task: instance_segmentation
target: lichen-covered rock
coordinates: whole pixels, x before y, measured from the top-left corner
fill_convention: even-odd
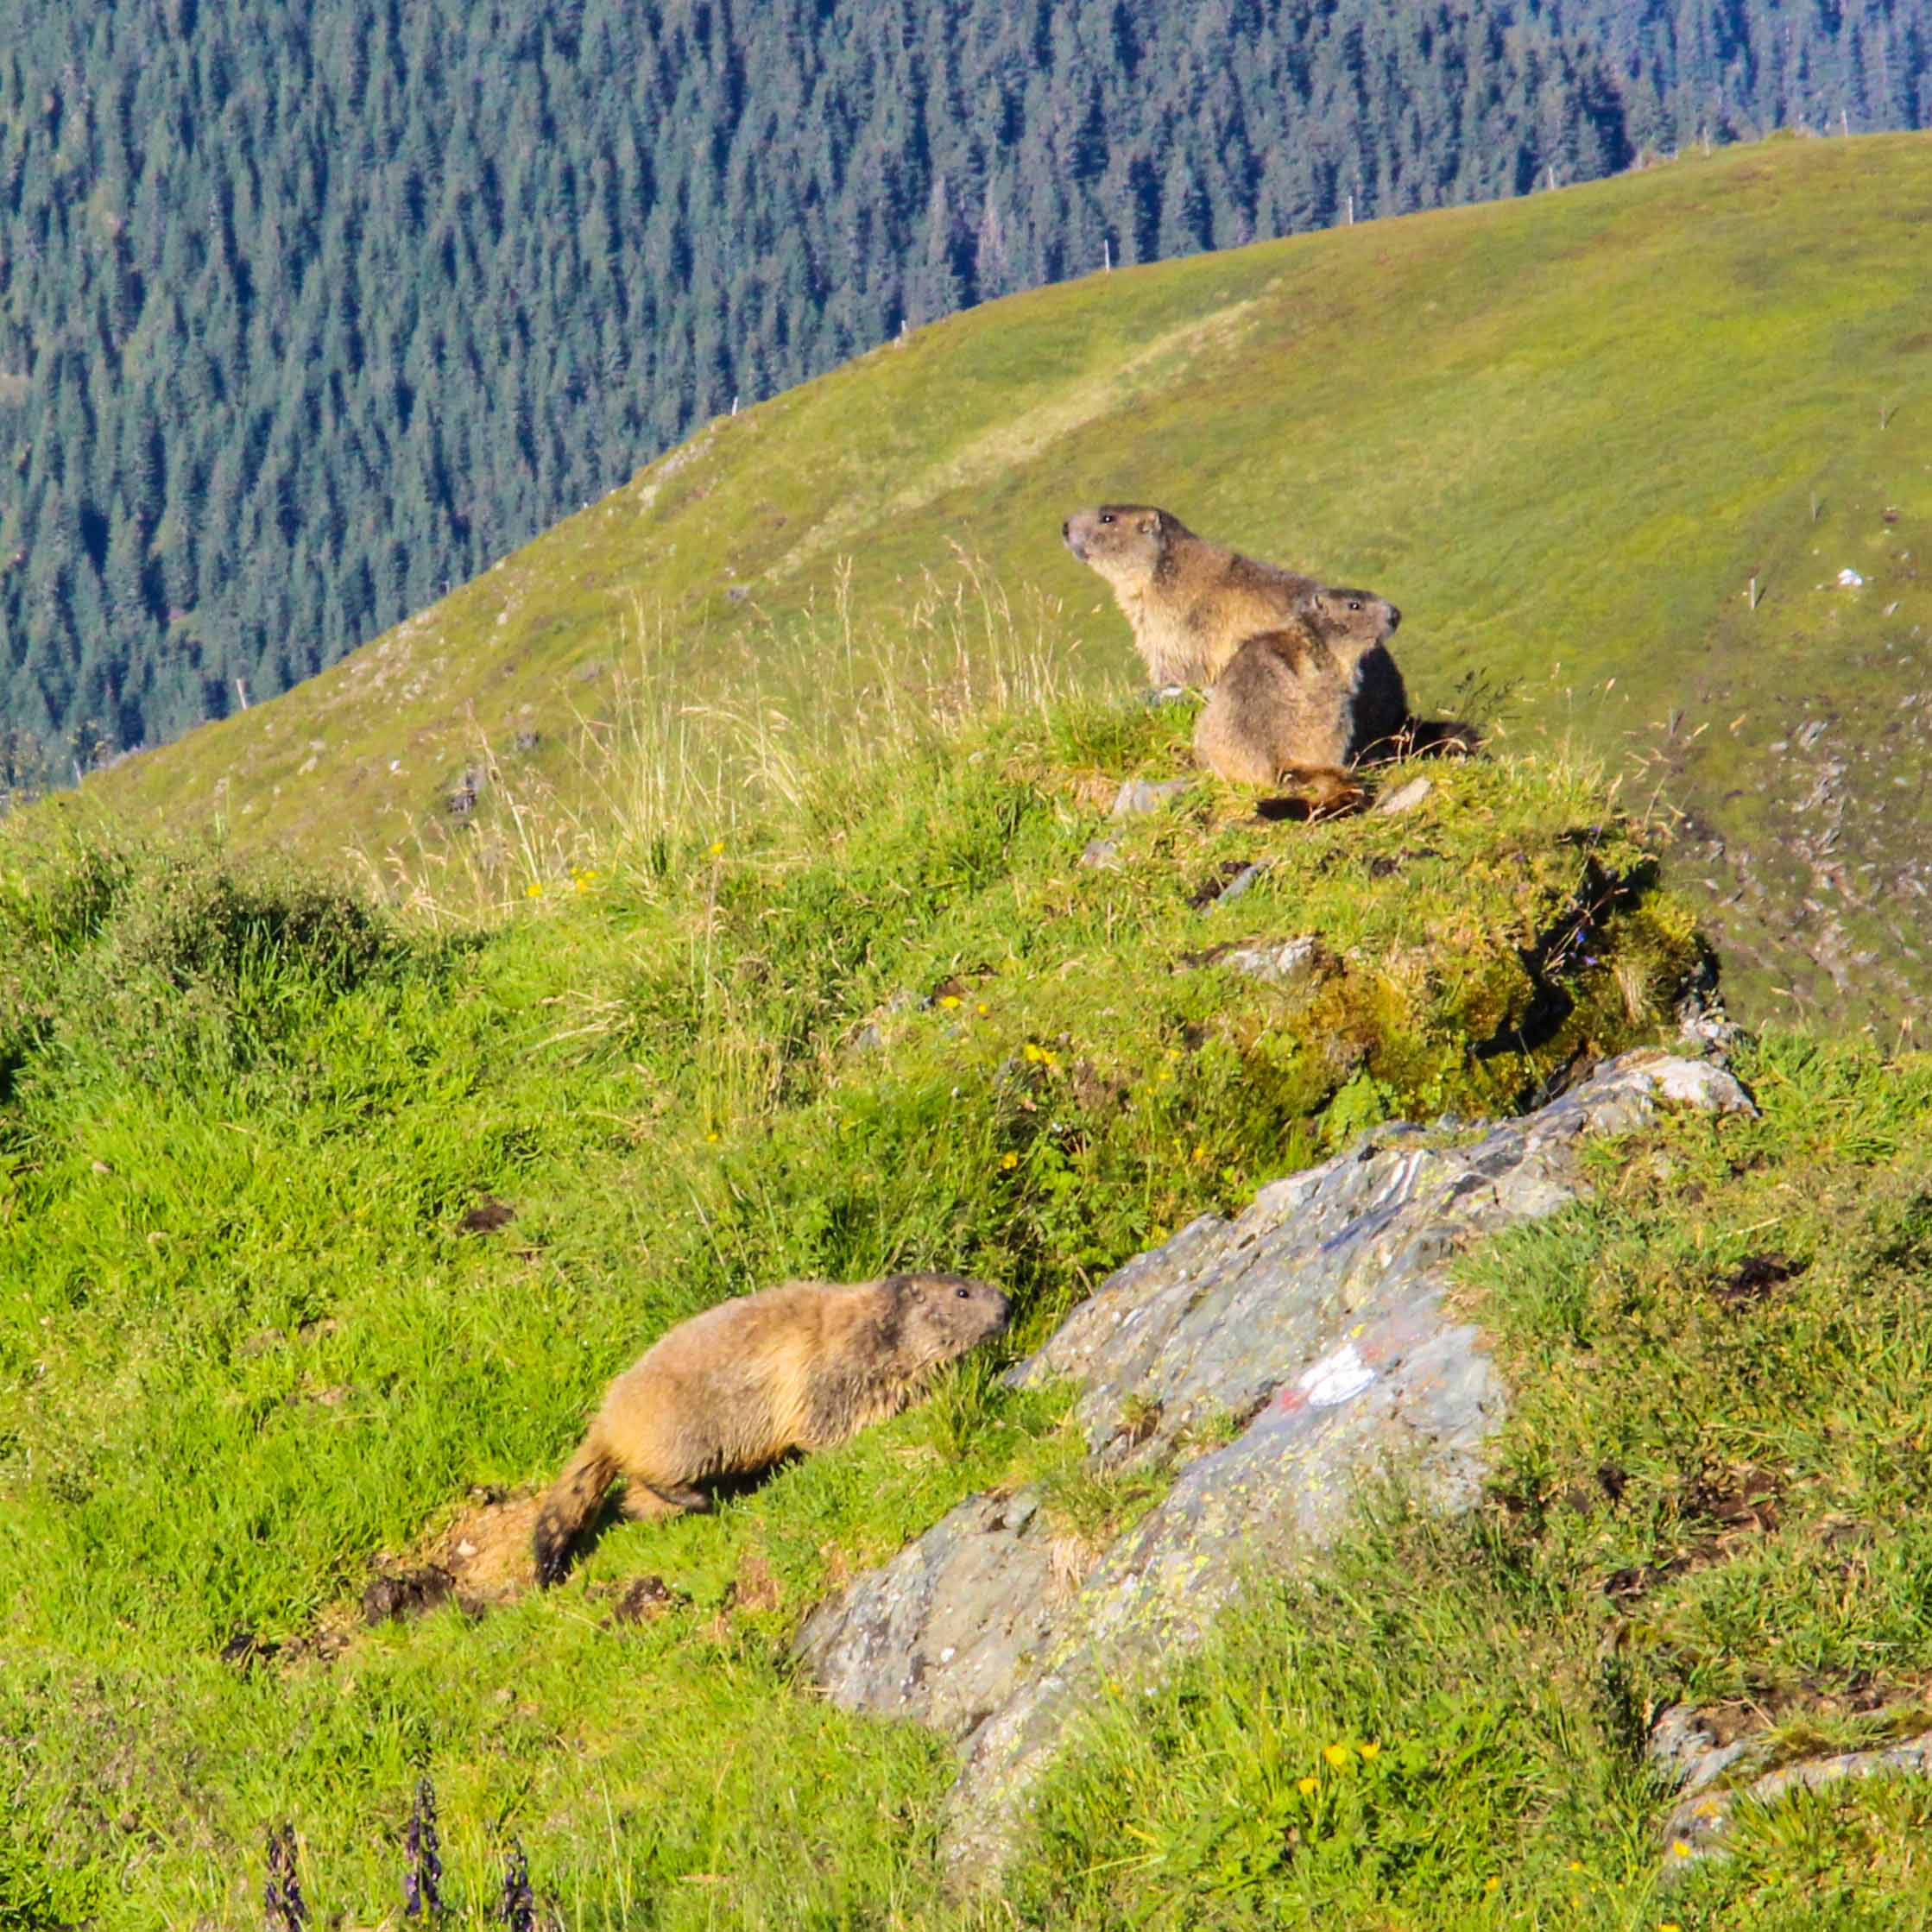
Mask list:
[[[1679,1788],[1680,1798],[1665,1828],[1664,1875],[1666,1880],[1702,1859],[1727,1856],[1733,1815],[1739,1801],[1769,1806],[1794,1790],[1816,1790],[1847,1779],[1932,1774],[1932,1709],[1920,1698],[1862,1713],[1866,1722],[1885,1736],[1864,1749],[1813,1749],[1794,1755],[1777,1729],[1768,1727],[1724,1739],[1704,1713],[1689,1706],[1672,1706],[1657,1718],[1646,1752],[1654,1767]]]
[[[1100,1683],[1147,1684],[1194,1645],[1251,1574],[1304,1563],[1341,1525],[1363,1481],[1395,1462],[1449,1510],[1474,1496],[1504,1396],[1477,1331],[1444,1314],[1447,1258],[1477,1232],[1563,1207],[1578,1190],[1578,1140],[1638,1127],[1662,1097],[1723,1112],[1750,1108],[1743,1089],[1721,1069],[1651,1051],[1621,1057],[1535,1114],[1460,1135],[1402,1124],[1377,1130],[1342,1157],[1265,1187],[1234,1222],[1204,1215],[1112,1276],[1013,1376],[1021,1384],[1067,1376],[1080,1386],[1076,1412],[1093,1456],[1105,1466],[1159,1459],[1180,1464],[1168,1495],[1113,1544],[1074,1566],[1032,1496],[971,1499],[884,1568],[863,1576],[809,1619],[796,1645],[801,1664],[847,1709],[925,1721],[963,1743],[965,1759],[950,1810],[944,1850],[961,1883],[993,1874],[1009,1854],[1033,1783]],[[1226,1446],[1189,1454],[1203,1439]]]

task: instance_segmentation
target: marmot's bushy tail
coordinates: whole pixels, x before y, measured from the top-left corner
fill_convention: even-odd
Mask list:
[[[604,1443],[595,1424],[545,1500],[535,1523],[533,1537],[538,1582],[546,1588],[559,1581],[567,1570],[573,1545],[596,1512],[617,1470],[617,1462]]]

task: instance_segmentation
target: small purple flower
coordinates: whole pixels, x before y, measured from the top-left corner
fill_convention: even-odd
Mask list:
[[[535,1898],[529,1879],[527,1859],[520,1840],[513,1839],[511,1852],[506,1866],[502,1902],[497,1914],[500,1923],[512,1932],[538,1932]]]
[[[433,1789],[427,1777],[420,1779],[406,1840],[407,1861],[404,1883],[405,1917],[434,1920],[445,1910],[439,1887],[442,1874]]]
[[[296,1866],[296,1847],[292,1825],[287,1822],[269,1828],[267,1842],[268,1874],[263,1896],[268,1932],[304,1932],[307,1920],[306,1908],[300,1891]]]

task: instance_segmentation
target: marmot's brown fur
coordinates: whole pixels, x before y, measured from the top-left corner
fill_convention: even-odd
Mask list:
[[[1255,560],[1196,536],[1170,512],[1146,504],[1105,504],[1077,512],[1063,524],[1063,539],[1075,555],[1108,581],[1133,631],[1135,645],[1154,685],[1184,684],[1210,687],[1248,638],[1292,623],[1296,600],[1316,583],[1305,575]]]
[[[793,1282],[718,1304],[672,1328],[609,1386],[582,1443],[548,1495],[534,1525],[534,1540],[539,1582],[548,1586],[564,1575],[573,1544],[597,1512],[613,1478],[626,1479],[625,1513],[639,1519],[710,1508],[711,1499],[698,1484],[762,1469],[790,1451],[825,1448],[904,1408],[921,1390],[932,1372],[1005,1328],[1010,1310],[1005,1296],[987,1285],[951,1274],[901,1274],[857,1285]]]
[[[1293,626],[1266,632],[1245,642],[1212,688],[1197,720],[1193,745],[1200,762],[1231,782],[1267,786],[1291,780],[1330,810],[1362,796],[1342,770],[1372,748],[1401,727],[1406,710],[1399,672],[1384,647],[1401,619],[1395,606],[1364,590],[1315,586],[1298,594],[1292,608]]]
[[[1149,505],[1115,503],[1078,511],[1063,524],[1063,538],[1072,552],[1110,584],[1154,685],[1188,684],[1211,690],[1248,641],[1268,633],[1301,636],[1306,628],[1303,599],[1326,588],[1304,573],[1261,562],[1199,537],[1171,512]],[[1468,752],[1481,741],[1473,728],[1455,722],[1421,722],[1410,715],[1405,683],[1386,640],[1361,653],[1348,761],[1388,758],[1433,751]]]

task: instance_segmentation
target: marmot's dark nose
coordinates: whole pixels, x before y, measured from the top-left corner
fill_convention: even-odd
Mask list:
[[[1387,607],[1389,625],[1392,630],[1399,626],[1401,620],[1401,613],[1398,608],[1390,603]]]

